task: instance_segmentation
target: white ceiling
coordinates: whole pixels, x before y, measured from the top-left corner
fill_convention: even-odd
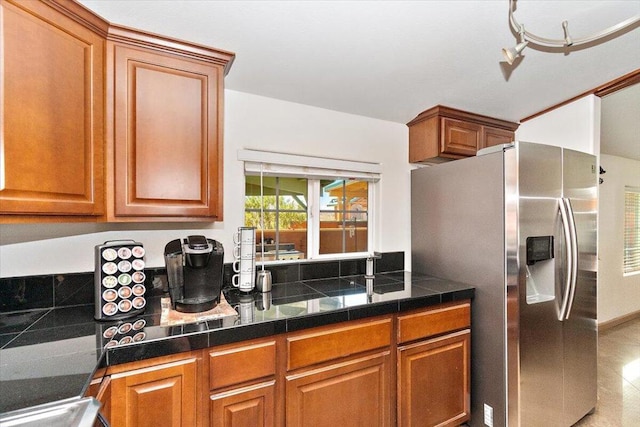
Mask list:
[[[108,21],[235,52],[237,56],[225,81],[229,89],[405,124],[426,108],[439,104],[513,121],[522,119],[640,68],[640,27],[606,42],[587,48],[577,48],[567,54],[561,50],[546,52],[539,48],[526,47],[523,59],[509,67],[503,60],[500,49],[513,46],[517,41],[508,24],[508,0],[442,1],[316,1],[110,0],[79,0]],[[519,0],[516,18],[529,31],[544,38],[563,39],[561,21],[568,20],[572,38],[579,39],[640,14],[640,0],[566,1]]]

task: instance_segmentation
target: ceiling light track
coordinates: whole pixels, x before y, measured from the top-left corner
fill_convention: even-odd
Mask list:
[[[507,63],[511,65],[529,43],[545,47],[552,47],[559,48],[574,47],[598,41],[625,30],[640,23],[640,16],[637,15],[608,28],[604,30],[582,38],[574,39],[570,36],[568,25],[568,21],[563,21],[562,26],[564,34],[564,39],[551,39],[538,36],[526,30],[523,24],[518,23],[514,15],[515,7],[517,0],[509,0],[509,20],[512,30],[519,35],[519,43],[515,46],[511,48],[504,48],[502,51]]]

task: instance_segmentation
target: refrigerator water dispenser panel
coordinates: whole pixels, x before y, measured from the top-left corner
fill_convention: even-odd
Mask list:
[[[526,241],[527,259],[526,261],[527,265],[532,265],[539,261],[551,259],[554,257],[554,240],[553,236],[538,236],[534,237],[527,237]]]
[[[527,304],[536,304],[554,300],[556,291],[555,280],[554,241],[553,236],[537,236],[526,238],[526,288],[527,292],[526,296]]]

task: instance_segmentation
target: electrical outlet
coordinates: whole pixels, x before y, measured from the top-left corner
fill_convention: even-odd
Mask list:
[[[484,406],[484,424],[489,427],[493,427],[493,408],[485,403]]]

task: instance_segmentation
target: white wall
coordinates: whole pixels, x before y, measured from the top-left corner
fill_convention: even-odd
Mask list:
[[[589,95],[567,104],[521,124],[516,133],[516,139],[524,141],[533,142],[563,147],[598,155],[600,151],[600,98],[593,95]]]
[[[600,187],[599,228],[600,239],[599,246],[599,278],[598,301],[598,323],[605,322],[632,313],[640,311],[640,274],[623,276],[623,243],[624,205],[624,185],[640,187],[640,161],[602,154],[601,163],[606,172],[603,176],[604,182]]]
[[[0,226],[0,277],[94,271],[94,246],[107,240],[129,238],[142,242],[147,252],[146,262],[148,267],[162,267],[164,263],[162,255],[165,242],[192,233],[200,233],[224,243],[226,263],[231,261],[232,233],[242,224],[244,187],[243,165],[237,158],[237,149],[252,149],[382,163],[382,174],[379,207],[379,220],[375,231],[378,251],[403,251],[410,254],[410,166],[408,162],[408,131],[406,125],[353,115],[227,90],[225,94],[224,187],[224,222],[210,224],[143,224],[24,224]],[[408,255],[405,263],[410,265]]]

